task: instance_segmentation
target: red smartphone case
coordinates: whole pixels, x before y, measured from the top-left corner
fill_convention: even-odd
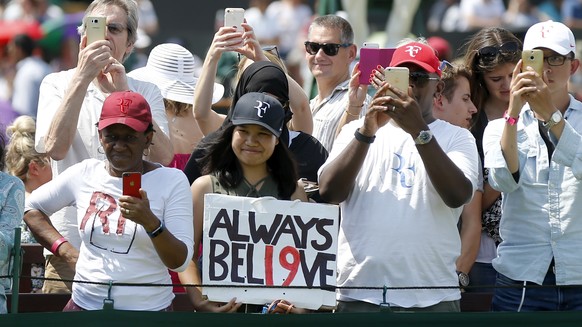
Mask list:
[[[123,195],[127,195],[139,198],[141,198],[139,191],[141,187],[141,173],[137,172],[127,172],[122,174],[123,186]]]
[[[360,48],[360,56],[359,69],[361,73],[359,77],[359,84],[370,85],[370,76],[375,68],[376,70],[378,65],[380,65],[385,68],[389,66],[391,60],[395,50],[395,48]]]

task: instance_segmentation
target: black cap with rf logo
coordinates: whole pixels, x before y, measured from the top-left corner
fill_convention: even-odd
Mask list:
[[[233,125],[253,124],[259,125],[266,128],[278,138],[282,131],[285,119],[285,111],[279,101],[275,98],[266,94],[257,92],[251,92],[241,96],[236,104],[235,104],[232,115],[232,121]]]

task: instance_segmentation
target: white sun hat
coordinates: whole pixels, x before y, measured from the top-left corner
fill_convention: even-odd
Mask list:
[[[163,97],[167,99],[192,105],[194,92],[198,79],[195,75],[197,64],[192,53],[180,45],[172,43],[164,43],[153,48],[149,55],[146,66],[131,71],[128,76],[140,80],[152,83],[158,86]],[[221,84],[215,83],[212,98],[212,103],[217,103],[223,96],[224,92],[224,88]]]

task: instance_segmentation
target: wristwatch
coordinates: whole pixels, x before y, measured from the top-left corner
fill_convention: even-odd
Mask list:
[[[421,131],[414,141],[416,145],[423,145],[428,143],[432,140],[433,136],[433,135],[432,131],[428,130],[423,130],[425,131]]]
[[[557,124],[562,120],[562,115],[560,111],[558,110],[556,110],[551,116],[549,121],[544,122],[543,121],[542,126],[548,129],[550,129]]]
[[[463,287],[467,287],[469,284],[470,280],[468,274],[465,273],[460,271],[457,271],[458,278],[459,282],[459,285]]]

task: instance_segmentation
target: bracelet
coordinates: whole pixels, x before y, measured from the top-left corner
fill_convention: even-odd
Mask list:
[[[349,116],[359,118],[359,114],[354,114],[350,113],[347,109],[345,111]]]
[[[352,107],[356,107],[361,108],[365,105],[364,104],[358,105],[352,105],[350,104],[347,106]]]
[[[50,249],[50,250],[54,255],[58,256],[57,252],[59,247],[64,243],[69,241],[63,237],[57,239],[52,245]]]
[[[517,117],[513,117],[509,116],[508,110],[507,112],[506,110],[503,116],[503,117],[510,126],[514,126],[518,122],[519,118],[519,116]]]
[[[164,231],[164,225],[162,221],[160,221],[160,224],[156,229],[151,232],[146,232],[150,238],[154,238],[156,237]]]
[[[359,129],[357,129],[354,134],[356,140],[363,143],[368,144],[369,144],[373,143],[376,137],[375,135],[370,137],[364,135],[359,132]]]

